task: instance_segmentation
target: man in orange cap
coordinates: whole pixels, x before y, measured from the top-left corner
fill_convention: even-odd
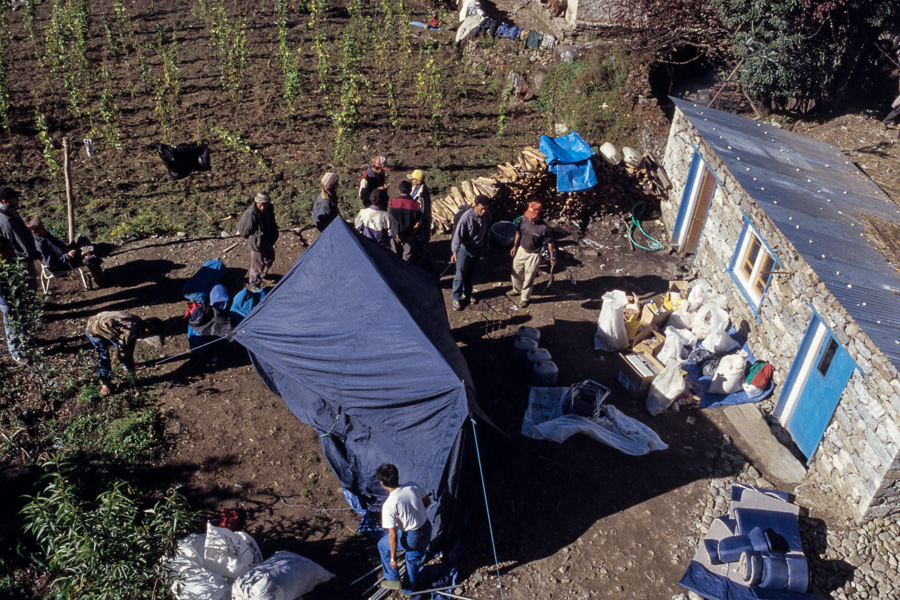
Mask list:
[[[557,262],[556,251],[549,226],[541,220],[542,205],[541,201],[530,201],[526,212],[519,225],[510,254],[513,258],[512,273],[511,271],[512,289],[506,293],[513,301],[517,301],[519,308],[526,308],[529,304],[531,295],[539,264],[542,246],[546,243],[549,249],[551,264],[555,266]]]

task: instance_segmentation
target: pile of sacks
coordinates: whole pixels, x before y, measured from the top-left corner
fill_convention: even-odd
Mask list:
[[[179,541],[177,554],[172,558],[163,560],[162,568],[174,578],[172,592],[177,600],[296,600],[320,584],[332,579],[334,575],[311,560],[287,551],[279,551],[264,562],[257,544],[250,535],[242,531],[237,532],[207,524],[207,534],[192,534]]]
[[[706,280],[698,279],[692,282],[672,282],[667,294],[656,297],[641,306],[637,298],[629,299],[623,290],[605,293],[595,339],[595,348],[607,351],[622,351],[632,346],[648,355],[659,369],[650,386],[646,404],[649,411],[655,415],[669,409],[677,410],[679,406],[698,405],[702,392],[684,371],[685,363],[694,363],[710,381],[706,394],[728,395],[743,392],[750,398],[759,398],[769,385],[774,368],[764,361],[748,362],[748,353],[740,349],[740,343],[729,333],[730,323],[725,295],[719,294]]]

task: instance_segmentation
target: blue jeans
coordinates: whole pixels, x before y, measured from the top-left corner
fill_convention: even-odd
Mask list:
[[[463,295],[471,299],[473,286],[473,280],[479,264],[481,256],[481,250],[479,249],[472,252],[461,245],[457,253],[456,268],[452,289],[452,299],[459,302]]]
[[[409,582],[409,589],[415,590],[417,583],[422,583],[418,580],[428,545],[431,539],[432,528],[430,522],[426,521],[420,528],[408,532],[398,531],[398,550],[401,548],[405,550],[406,571]],[[390,557],[389,536],[386,535],[379,540],[378,545],[385,579],[396,581],[400,579],[398,571],[390,567]]]
[[[116,344],[105,338],[91,336],[88,332],[86,327],[85,334],[97,352],[99,357],[99,369],[101,382],[105,385],[109,385],[111,381],[111,363],[110,348]]]
[[[10,307],[6,299],[0,294],[0,313],[2,313],[2,319],[5,331],[7,346],[11,356],[17,358],[21,356],[22,352],[22,342],[15,334],[12,328],[9,324],[9,317]]]

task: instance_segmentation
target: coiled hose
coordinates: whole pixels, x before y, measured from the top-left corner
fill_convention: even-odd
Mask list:
[[[640,201],[632,207],[631,214],[631,221],[628,226],[628,234],[630,241],[637,247],[652,252],[660,250],[664,247],[663,244],[648,234],[642,228],[639,218],[642,214],[646,205],[645,201]],[[649,240],[648,246],[641,245],[634,239],[632,234],[635,227]]]

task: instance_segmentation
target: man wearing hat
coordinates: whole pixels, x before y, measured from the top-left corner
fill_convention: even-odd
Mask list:
[[[432,221],[431,211],[432,207],[430,190],[424,181],[425,175],[424,171],[420,169],[416,169],[407,177],[412,183],[412,198],[418,202],[422,216],[420,228],[420,241],[424,244],[430,241]]]
[[[24,259],[26,268],[31,276],[34,288],[36,286],[36,273],[34,261],[41,258],[36,248],[34,238],[18,211],[19,203],[19,193],[11,188],[3,186],[0,190],[0,236],[7,239],[12,245],[15,257]]]
[[[252,289],[261,288],[263,280],[274,261],[275,257],[274,245],[278,239],[279,233],[270,197],[266,190],[257,194],[252,205],[243,215],[238,225],[238,232],[243,238],[247,239],[251,254],[251,263],[249,273],[249,284]]]
[[[322,187],[319,196],[315,199],[312,209],[312,216],[314,224],[321,233],[334,219],[340,216],[337,193],[338,176],[332,172],[327,172],[322,176],[321,181]]]
[[[387,191],[386,172],[391,169],[386,163],[387,159],[383,156],[375,156],[373,160],[372,164],[361,177],[359,189],[359,198],[363,208],[368,208],[371,204],[369,195],[373,190],[381,188]]]
[[[539,264],[542,246],[546,243],[550,254],[551,265],[555,266],[557,261],[555,244],[552,240],[550,228],[541,220],[542,204],[538,201],[531,201],[519,225],[510,254],[513,258],[512,273],[511,271],[512,289],[506,293],[513,301],[517,301],[519,308],[526,308],[529,304],[531,295]]]

